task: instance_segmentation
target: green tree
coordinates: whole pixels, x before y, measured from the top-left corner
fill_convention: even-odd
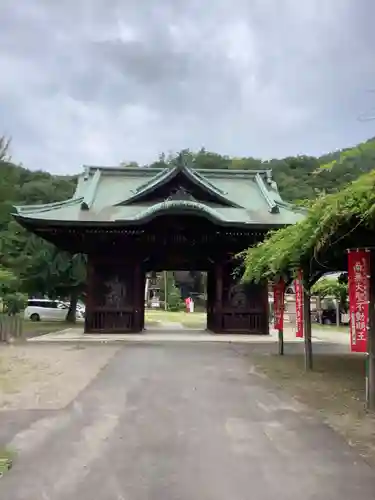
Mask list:
[[[174,275],[172,271],[166,271],[163,275],[160,285],[160,297],[161,301],[166,302],[168,310],[173,311],[178,311],[183,309],[184,305],[179,288],[176,285]]]
[[[19,281],[17,276],[9,269],[3,268],[5,267],[0,266],[0,296],[3,297],[7,294],[11,293],[17,290],[19,285]]]
[[[81,254],[72,255],[66,252],[61,251],[54,246],[45,242],[39,238],[35,237],[31,237],[28,241],[26,248],[27,259],[22,262],[23,266],[19,271],[23,284],[23,289],[30,294],[36,294],[47,295],[50,297],[69,297],[70,306],[68,310],[66,320],[69,322],[75,322],[76,318],[76,314],[77,302],[84,292],[86,284],[86,257]]]
[[[332,297],[336,299],[339,305],[340,310],[347,310],[348,302],[348,284],[339,280],[338,278],[323,277],[314,284],[312,288],[312,294],[316,295],[323,299],[328,297]]]

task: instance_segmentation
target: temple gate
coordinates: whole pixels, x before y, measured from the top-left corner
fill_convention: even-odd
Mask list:
[[[144,329],[144,290],[146,273],[152,270],[198,270],[207,272],[207,328],[212,332],[268,334],[268,295],[267,284],[241,284],[233,276],[234,257],[237,253],[261,241],[268,230],[294,223],[303,216],[281,199],[270,171],[212,170],[196,170],[179,156],[174,167],[164,169],[152,168],[87,167],[79,178],[74,198],[63,202],[40,206],[17,207],[15,217],[21,225],[62,249],[75,253],[87,253],[87,293],[85,333],[112,333],[139,332]]]

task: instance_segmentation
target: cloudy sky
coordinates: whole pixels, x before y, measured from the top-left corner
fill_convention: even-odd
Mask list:
[[[375,135],[375,121],[359,121],[358,116],[375,108],[375,63],[375,0],[4,0],[0,0],[0,134],[13,136],[13,158],[34,170],[38,168],[61,173],[78,172],[83,164],[116,164],[122,161],[150,162],[161,153],[187,148],[195,150],[202,147],[224,154],[268,158],[305,153],[316,154],[351,145]]]

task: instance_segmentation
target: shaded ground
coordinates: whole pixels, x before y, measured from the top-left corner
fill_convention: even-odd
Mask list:
[[[302,405],[273,387],[264,377],[258,374],[252,360],[254,356],[257,366],[266,346],[192,343],[169,344],[147,342],[140,344],[128,344],[118,352],[85,391],[67,408],[38,419],[14,438],[10,445],[19,452],[15,467],[0,481],[0,499],[5,500],[73,499],[190,500],[240,500],[300,499],[302,492],[305,499],[346,500],[374,498],[375,479],[372,469],[333,431]]]
[[[283,357],[258,353],[251,356],[251,360],[259,371],[265,374],[279,387],[285,390],[300,401],[317,410],[325,421],[344,436],[359,452],[375,466],[375,416],[365,411],[365,358],[361,355],[336,353],[338,354],[314,354],[314,371],[309,373],[304,372],[304,364],[303,355],[294,353]]]

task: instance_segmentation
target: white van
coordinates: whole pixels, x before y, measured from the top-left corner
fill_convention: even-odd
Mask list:
[[[69,306],[61,301],[57,300],[43,299],[29,299],[26,308],[24,312],[24,317],[26,320],[37,321],[65,321]],[[84,316],[77,309],[77,319],[80,319]]]

